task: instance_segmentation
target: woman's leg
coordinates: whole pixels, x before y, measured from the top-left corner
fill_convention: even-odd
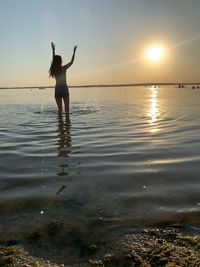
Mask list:
[[[67,96],[63,98],[65,106],[65,109],[66,115],[69,114],[69,96]]]
[[[68,96],[63,98],[65,106],[66,119],[69,121],[70,121],[69,114],[69,94]]]
[[[62,113],[62,98],[58,97],[55,97],[55,98],[57,105],[59,114],[60,113]]]

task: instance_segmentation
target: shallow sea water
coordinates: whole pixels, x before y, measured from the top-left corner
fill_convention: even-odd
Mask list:
[[[0,90],[0,186],[1,190],[0,199],[0,205],[1,231],[5,229],[15,231],[28,225],[38,225],[54,220],[62,220],[69,222],[91,221],[135,225],[150,225],[156,223],[175,222],[198,223],[200,211],[200,139],[199,135],[200,129],[200,90],[192,90],[191,87],[186,88],[162,87],[118,87],[114,88],[70,88],[71,106],[70,125],[66,120],[64,115],[58,116],[53,97],[53,89],[20,89]]]

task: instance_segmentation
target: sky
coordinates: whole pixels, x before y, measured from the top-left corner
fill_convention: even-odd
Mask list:
[[[68,71],[67,77],[69,85],[105,84],[122,83],[174,82],[200,82],[200,0],[194,0],[74,0],[0,0],[0,33],[1,37],[0,50],[0,87],[7,86],[31,86],[54,85],[55,81],[47,75],[52,58],[50,42],[53,41],[56,45],[56,53],[62,56],[64,63],[70,62],[74,45],[78,45],[75,62]],[[156,62],[151,62],[147,58],[146,53],[149,48],[158,44],[164,48],[165,53],[164,57]]]

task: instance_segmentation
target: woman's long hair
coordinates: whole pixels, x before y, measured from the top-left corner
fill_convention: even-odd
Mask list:
[[[53,58],[49,71],[49,76],[52,77],[56,77],[54,76],[58,74],[61,73],[62,67],[62,59],[60,55],[55,55]]]

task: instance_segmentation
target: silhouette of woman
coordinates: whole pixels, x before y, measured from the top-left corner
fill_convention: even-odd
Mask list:
[[[65,111],[66,115],[69,116],[69,92],[66,80],[66,72],[69,67],[73,64],[77,47],[78,46],[74,46],[73,53],[72,57],[70,62],[65,65],[62,65],[62,57],[59,55],[55,55],[55,45],[52,41],[51,45],[52,49],[52,62],[49,71],[50,78],[51,77],[55,78],[56,82],[55,89],[55,99],[57,104],[58,110],[58,111],[61,115],[62,111],[62,100],[64,101]]]

